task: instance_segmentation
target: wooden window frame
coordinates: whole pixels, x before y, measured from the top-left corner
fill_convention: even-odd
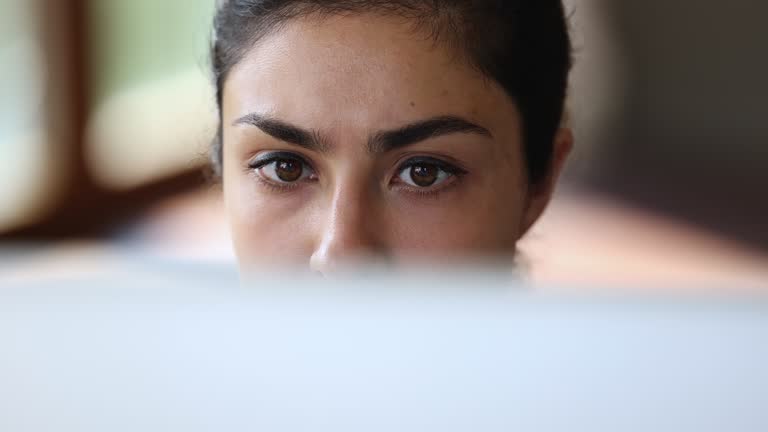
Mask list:
[[[112,190],[98,183],[91,174],[86,153],[86,128],[89,120],[90,60],[88,33],[89,0],[35,0],[37,9],[46,71],[46,109],[43,122],[50,138],[48,144],[53,163],[62,168],[61,178],[57,182],[49,209],[41,218],[26,225],[0,233],[0,241],[16,242],[106,238],[162,200],[204,185],[206,180],[201,169],[192,169],[125,191]]]

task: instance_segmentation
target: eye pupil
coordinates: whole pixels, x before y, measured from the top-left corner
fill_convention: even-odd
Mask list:
[[[433,185],[438,180],[439,176],[439,168],[433,165],[416,165],[411,168],[410,176],[414,183],[415,184],[421,187],[428,187]]]
[[[275,172],[280,180],[286,182],[294,182],[300,179],[303,173],[303,165],[300,161],[292,160],[277,160],[275,168]]]

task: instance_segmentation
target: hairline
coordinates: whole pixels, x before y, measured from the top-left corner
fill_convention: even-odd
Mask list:
[[[403,12],[410,8],[393,6],[388,8],[383,5],[360,5],[343,8],[315,5],[300,2],[297,4],[287,5],[270,14],[275,16],[268,17],[263,25],[250,29],[251,36],[231,58],[229,67],[213,78],[220,93],[217,102],[221,106],[223,102],[223,89],[230,74],[261,41],[278,33],[287,26],[298,21],[316,19],[322,21],[338,17],[368,15],[386,17],[403,18],[403,24],[411,23],[411,30],[414,35],[421,35],[434,44],[434,49],[443,46],[452,56],[451,60],[462,62],[479,72],[486,80],[495,81],[474,59],[467,46],[461,43],[462,36],[466,31],[462,26],[454,24],[456,17],[445,17],[448,13],[442,10],[447,8],[429,11],[423,6],[421,14],[409,15]],[[461,30],[451,37],[448,28]]]

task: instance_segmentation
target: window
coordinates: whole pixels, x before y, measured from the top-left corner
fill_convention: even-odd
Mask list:
[[[45,76],[41,43],[33,2],[9,0],[0,0],[0,62],[3,66],[0,71],[0,228],[18,224],[39,212],[49,195],[50,173],[46,152],[47,140],[45,116],[43,108]]]
[[[194,166],[199,163],[214,132],[215,120],[214,98],[208,77],[208,46],[214,1],[209,0],[104,0],[91,2],[89,47],[91,54],[91,114],[87,131],[88,158],[94,177],[109,187],[130,188]]]
[[[162,199],[202,185],[201,164],[215,126],[215,106],[207,71],[207,49],[214,4],[213,0],[30,0],[26,1],[0,0],[0,115],[0,232],[3,241],[97,237],[108,235]]]

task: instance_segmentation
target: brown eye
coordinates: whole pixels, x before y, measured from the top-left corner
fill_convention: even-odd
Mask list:
[[[298,181],[302,176],[304,169],[302,162],[295,160],[276,160],[275,174],[281,181],[289,183]]]
[[[263,178],[273,183],[282,184],[292,184],[304,180],[312,179],[315,174],[311,167],[303,160],[297,157],[277,155],[265,155],[261,161],[257,161],[251,165],[251,169],[253,169]]]
[[[399,179],[406,184],[419,188],[428,188],[442,183],[449,179],[454,175],[454,171],[447,167],[435,163],[431,163],[427,161],[418,161],[420,162],[411,163],[400,170]]]
[[[414,184],[420,187],[429,187],[435,184],[438,179],[440,172],[438,167],[431,165],[416,165],[410,168],[410,177]]]

